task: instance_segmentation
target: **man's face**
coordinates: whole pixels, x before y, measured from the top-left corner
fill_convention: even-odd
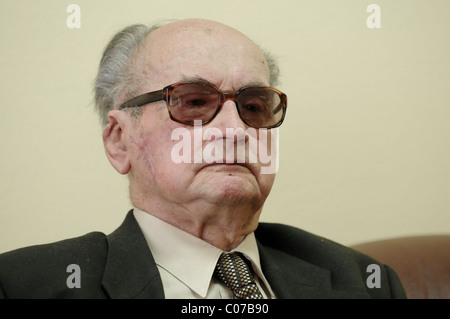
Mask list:
[[[128,128],[124,130],[131,165],[130,180],[132,196],[139,201],[152,200],[160,205],[187,207],[191,204],[233,205],[251,208],[255,213],[260,211],[274,181],[274,174],[260,174],[260,163],[230,164],[226,153],[222,164],[194,163],[177,163],[173,160],[172,151],[175,145],[181,141],[171,139],[174,130],[181,127],[190,131],[190,137],[195,138],[194,127],[181,124],[170,119],[165,102],[161,101],[144,106],[138,121],[130,120]],[[189,79],[200,78],[209,82],[224,92],[235,92],[245,86],[258,84],[269,86],[269,70],[263,55],[255,44],[238,32],[220,25],[206,23],[202,25],[182,22],[168,25],[153,32],[140,50],[134,65],[135,72],[142,75],[141,91],[137,94],[159,90],[168,85]],[[227,129],[249,129],[239,117],[234,101],[227,101],[213,121],[202,127],[203,132],[212,127],[223,136],[223,145],[234,136],[227,135]],[[210,141],[202,139],[200,148],[204,149]],[[198,150],[192,141],[192,160]]]

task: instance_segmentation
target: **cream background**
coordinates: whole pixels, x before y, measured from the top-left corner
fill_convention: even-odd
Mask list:
[[[38,243],[43,243],[81,235],[94,230],[110,233],[119,225],[130,207],[126,178],[115,172],[107,160],[102,146],[100,125],[92,104],[92,84],[102,50],[112,35],[124,26],[134,23],[150,23],[158,19],[199,17],[216,20],[237,28],[279,57],[282,73],[279,89],[288,94],[289,101],[286,121],[280,129],[281,164],[274,188],[263,213],[262,220],[290,224],[347,245],[370,240],[421,234],[450,233],[450,2],[446,0],[420,1],[300,0],[236,0],[108,1],[0,0],[0,7],[0,99],[0,252]],[[81,29],[68,29],[66,7],[73,2],[81,6]],[[381,29],[368,29],[366,8],[371,2],[381,6]]]

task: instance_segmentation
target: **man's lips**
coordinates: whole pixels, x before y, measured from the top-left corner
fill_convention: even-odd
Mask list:
[[[254,168],[251,164],[245,163],[229,163],[223,162],[225,163],[212,163],[204,165],[199,169],[202,170],[206,168],[216,169],[214,170],[221,171],[249,171],[256,176],[255,171],[255,166]]]

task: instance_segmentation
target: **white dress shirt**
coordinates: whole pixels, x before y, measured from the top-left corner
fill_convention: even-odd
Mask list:
[[[223,251],[201,239],[173,226],[158,218],[139,209],[135,208],[133,213],[145,237],[160,273],[166,299],[193,299],[197,298],[226,299],[233,299],[233,294],[225,285],[213,277],[216,264]],[[264,298],[271,298],[275,297],[261,270],[258,248],[254,233],[249,233],[241,244],[231,252],[241,252],[251,263],[257,284]]]

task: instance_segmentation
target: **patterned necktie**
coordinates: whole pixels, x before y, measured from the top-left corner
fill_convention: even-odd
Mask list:
[[[242,258],[236,253],[223,253],[219,259],[214,273],[215,277],[225,284],[233,293],[235,299],[264,299],[251,275],[249,268]]]

